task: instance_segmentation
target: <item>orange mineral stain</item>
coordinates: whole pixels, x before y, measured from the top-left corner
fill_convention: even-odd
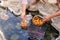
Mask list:
[[[39,26],[44,24],[43,19],[37,16],[34,16],[32,20],[32,22],[34,25],[38,25]]]
[[[26,22],[21,22],[21,27],[25,29],[27,28],[27,24],[29,23]]]

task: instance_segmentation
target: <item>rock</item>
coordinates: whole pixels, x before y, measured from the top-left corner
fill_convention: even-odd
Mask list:
[[[20,11],[21,7],[21,0],[20,1],[18,0],[7,0],[5,1],[3,0],[1,4],[1,6],[8,7],[8,9],[14,13],[16,15],[20,15],[21,13],[21,9]]]

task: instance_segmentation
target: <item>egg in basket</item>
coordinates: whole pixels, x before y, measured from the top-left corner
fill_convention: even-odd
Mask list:
[[[42,18],[38,15],[35,15],[32,19],[32,23],[35,25],[40,26],[44,24],[44,22]]]

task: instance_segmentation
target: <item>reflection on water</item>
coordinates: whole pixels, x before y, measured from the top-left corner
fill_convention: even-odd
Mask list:
[[[0,25],[2,26],[0,26],[2,29],[2,30],[4,33],[7,40],[23,40],[27,40],[28,33],[26,32],[24,31],[26,30],[22,30],[20,26],[17,24],[20,23],[20,17],[15,17],[12,13],[8,11],[7,14],[9,17],[9,19],[8,20],[4,20],[0,19]],[[15,35],[16,35],[16,36],[15,37]],[[16,39],[14,39],[14,38],[15,38]]]

